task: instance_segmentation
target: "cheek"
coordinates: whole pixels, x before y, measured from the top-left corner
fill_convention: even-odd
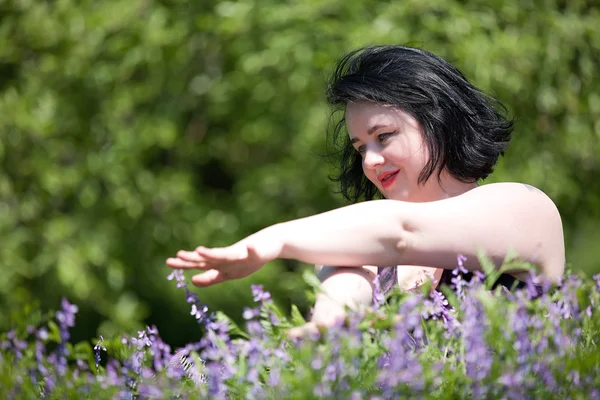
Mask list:
[[[365,177],[373,183],[377,185],[379,183],[376,178],[376,174],[374,170],[370,168],[365,168],[364,161],[363,159],[362,166],[362,170]]]
[[[429,160],[427,147],[423,145],[424,146],[420,147],[413,157],[414,161],[412,162],[415,164],[421,169],[424,167],[428,160],[428,158]]]
[[[406,136],[402,136],[391,146],[387,149],[392,153],[389,156],[394,158],[397,161],[406,161],[422,157],[423,149],[420,143],[411,140]]]
[[[426,146],[422,143],[421,143],[408,140],[403,143],[398,143],[398,146],[389,149],[391,151],[387,158],[403,169],[420,172],[423,167],[426,163],[428,159],[428,152]]]

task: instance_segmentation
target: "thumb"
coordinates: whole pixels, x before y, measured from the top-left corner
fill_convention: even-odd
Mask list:
[[[221,271],[212,269],[200,274],[194,275],[192,278],[192,282],[195,286],[200,287],[206,287],[223,282],[228,279],[226,279]]]

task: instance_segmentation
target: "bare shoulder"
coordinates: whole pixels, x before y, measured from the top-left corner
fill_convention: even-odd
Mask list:
[[[491,210],[493,206],[501,207],[505,207],[509,210],[519,210],[534,214],[544,215],[546,217],[552,215],[556,218],[560,218],[557,207],[551,198],[541,190],[529,184],[510,182],[503,182],[480,186],[460,196],[455,197],[458,204],[463,203],[469,207],[489,207]]]
[[[548,278],[557,279],[564,273],[564,238],[560,214],[552,199],[542,191],[530,185],[509,182],[484,185],[458,196],[436,202],[414,206],[414,216],[411,220],[415,223],[417,241],[424,251],[418,255],[422,258],[426,249],[434,254],[460,254],[476,256],[476,249],[481,249],[500,263],[508,251],[514,251],[522,258],[539,264]],[[429,265],[442,267],[441,258],[433,260]]]
[[[530,184],[514,182],[501,182],[497,183],[493,183],[480,186],[464,194],[481,193],[487,195],[517,196],[521,197],[524,196],[533,195],[538,197],[542,196],[549,199],[549,197],[541,190]]]

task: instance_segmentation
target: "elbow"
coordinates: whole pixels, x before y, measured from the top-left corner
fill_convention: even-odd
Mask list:
[[[411,210],[411,204],[404,202],[392,200],[385,200],[390,207],[388,215],[392,216],[392,221],[395,221],[391,225],[393,229],[389,236],[390,242],[385,244],[391,246],[394,259],[394,265],[403,264],[409,264],[408,259],[415,242],[417,235],[416,225],[409,217],[413,213]]]
[[[411,203],[395,200],[386,200],[388,199],[362,203],[366,206],[369,205],[373,211],[372,218],[366,221],[365,229],[375,232],[379,247],[378,256],[372,260],[366,260],[366,262],[382,266],[383,265],[392,266],[390,265],[408,264],[407,257],[416,238],[416,224],[410,214],[415,214],[415,208]],[[376,231],[372,226],[377,225]]]
[[[404,257],[408,253],[410,240],[409,240],[411,231],[407,230],[405,226],[401,226],[399,230],[398,235],[395,239],[395,251],[399,257]]]

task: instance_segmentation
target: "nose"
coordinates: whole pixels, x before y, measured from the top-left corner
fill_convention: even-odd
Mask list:
[[[363,161],[363,165],[365,168],[372,169],[380,165],[384,162],[384,158],[380,152],[374,149],[371,149],[367,148],[364,155]]]

